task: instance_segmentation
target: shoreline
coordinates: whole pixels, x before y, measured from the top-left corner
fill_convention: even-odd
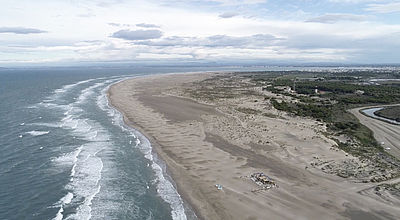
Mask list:
[[[145,138],[150,144],[151,151],[151,155],[154,157],[152,162],[158,164],[162,170],[162,174],[173,186],[182,200],[184,209],[184,213],[187,219],[205,219],[200,217],[195,206],[193,206],[185,193],[178,187],[170,170],[172,167],[167,163],[165,158],[162,157],[162,153],[159,148],[161,147],[154,138],[146,132],[144,128],[128,119],[125,113],[120,109],[114,105],[112,99],[110,97],[110,88],[115,85],[128,80],[140,78],[144,78],[158,76],[178,75],[183,74],[199,74],[199,72],[187,72],[183,73],[163,73],[150,75],[130,77],[111,84],[106,91],[106,95],[109,106],[110,107],[120,114],[121,114],[124,125],[133,130],[134,133],[139,133],[139,135],[144,137],[137,137],[138,139]],[[162,198],[164,202],[169,203],[169,202]],[[215,72],[213,71],[209,71],[208,73]],[[171,216],[172,214],[172,208],[171,210]]]
[[[183,201],[183,205],[185,209],[185,213],[186,217],[187,217],[194,214],[197,219],[197,213],[193,210],[194,208],[188,201],[182,192],[180,192],[179,188],[174,180],[174,179],[170,171],[170,168],[163,158],[160,155],[160,153],[158,149],[159,145],[150,135],[147,135],[143,128],[133,123],[129,120],[127,118],[122,111],[121,111],[112,105],[110,106],[113,108],[121,114],[123,118],[123,123],[135,132],[139,133],[139,136],[144,136],[142,137],[136,137],[139,139],[144,138],[148,140],[146,141],[149,141],[151,148],[151,154],[154,158],[153,157],[153,162],[158,164],[161,168],[163,173],[164,178],[166,178],[173,186],[176,191]],[[163,198],[161,199],[167,203],[169,203]],[[187,205],[189,209],[188,211],[187,209]],[[193,214],[189,213],[193,211]],[[108,98],[108,93],[107,96]]]
[[[358,219],[359,214],[375,218],[381,212],[388,214],[395,213],[400,210],[387,204],[377,202],[372,196],[360,195],[359,191],[371,188],[374,184],[357,183],[323,172],[317,168],[307,167],[316,160],[331,160],[344,161],[356,159],[340,151],[332,150],[333,141],[319,134],[325,130],[317,121],[282,114],[279,118],[237,112],[234,106],[252,107],[264,111],[265,106],[258,101],[254,103],[255,96],[251,95],[225,100],[213,104],[187,95],[188,89],[196,89],[193,83],[221,75],[208,73],[196,73],[194,74],[172,74],[154,75],[124,80],[110,86],[107,95],[110,105],[122,114],[124,123],[146,137],[150,142],[155,153],[166,164],[166,171],[176,185],[176,189],[185,203],[189,204],[199,219],[265,219],[266,215],[273,219],[291,219],[295,218],[316,219],[323,215],[328,219]],[[269,190],[255,193],[256,184],[246,177],[255,172],[262,172],[267,174],[280,186]],[[274,109],[270,109],[272,115],[277,113]],[[221,189],[217,189],[216,185],[222,185]],[[219,88],[210,86],[210,90]],[[218,82],[218,78],[211,82]]]

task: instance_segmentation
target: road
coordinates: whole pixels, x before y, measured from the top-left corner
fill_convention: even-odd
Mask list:
[[[379,120],[366,116],[360,113],[360,109],[364,108],[355,108],[348,111],[358,118],[361,123],[373,131],[375,139],[380,143],[384,143],[383,148],[390,148],[390,150],[386,150],[394,156],[400,159],[400,126],[392,124]]]

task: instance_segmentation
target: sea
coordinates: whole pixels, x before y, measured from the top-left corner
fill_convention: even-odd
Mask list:
[[[121,114],[109,105],[106,93],[109,86],[124,79],[155,74],[220,70],[228,70],[233,68],[155,67],[125,67],[121,68],[101,67],[63,67],[59,68],[20,68],[0,70],[0,220],[9,220],[36,219],[40,220],[85,219],[197,219],[190,206],[179,195],[172,179],[167,175],[165,165],[152,150],[151,145],[147,139],[133,128],[127,127],[123,122]]]
[[[127,127],[123,122],[121,114],[109,105],[106,94],[108,87],[124,79],[155,74],[212,71],[241,71],[245,69],[234,67],[95,67],[76,67],[42,68],[27,68],[0,69],[0,220],[11,220],[34,219],[40,220],[83,219],[138,219],[142,220],[161,219],[197,219],[190,207],[177,192],[174,182],[167,174],[165,165],[154,152],[148,140],[133,128]],[[261,68],[249,68],[246,70],[253,70]]]

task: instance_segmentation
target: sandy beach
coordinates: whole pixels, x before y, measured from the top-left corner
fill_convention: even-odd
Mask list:
[[[151,142],[155,152],[166,162],[168,171],[177,185],[178,192],[194,209],[199,219],[364,219],[400,219],[400,201],[396,198],[383,199],[375,195],[372,189],[378,183],[361,183],[348,178],[344,178],[324,172],[316,166],[309,165],[327,161],[344,162],[357,159],[336,148],[336,143],[322,134],[326,129],[325,124],[309,119],[290,116],[274,109],[269,105],[262,102],[258,94],[265,96],[275,96],[267,92],[255,90],[248,95],[210,101],[195,97],[186,92],[194,88],[194,82],[206,80],[219,80],[216,73],[198,73],[194,74],[180,74],[158,75],[128,79],[111,86],[108,93],[110,104],[123,113],[125,122],[145,135]],[[270,189],[252,192],[260,188],[248,177],[255,172],[263,172],[273,179],[277,186]],[[252,109],[263,114],[253,114],[244,110]],[[220,184],[222,189],[217,189],[216,184]],[[211,86],[210,90],[219,89]],[[234,84],[231,90],[237,89]]]

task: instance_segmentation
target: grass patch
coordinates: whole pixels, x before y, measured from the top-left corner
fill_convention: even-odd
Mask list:
[[[400,122],[400,106],[392,106],[390,107],[386,107],[383,109],[376,112],[374,113],[377,115],[381,117],[387,118],[393,120]]]
[[[240,108],[236,108],[237,111],[247,114],[252,114],[257,115],[263,113],[259,110],[258,110],[250,108],[238,107]]]

